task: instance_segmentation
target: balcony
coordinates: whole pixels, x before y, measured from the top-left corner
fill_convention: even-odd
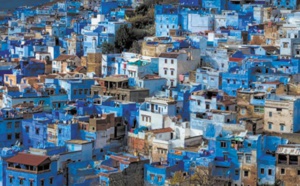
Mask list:
[[[298,156],[290,155],[289,158],[289,165],[298,165]]]
[[[265,104],[265,100],[263,99],[257,99],[253,98],[250,100],[250,104],[255,105],[264,106]]]
[[[296,160],[290,160],[289,163],[289,165],[298,165],[298,161]]]
[[[218,167],[222,167],[229,168],[231,164],[231,161],[229,160],[232,160],[227,158],[226,160],[224,157],[217,157],[213,160],[215,160],[215,166]]]
[[[286,160],[288,160],[287,155],[283,154],[279,154],[278,157],[278,164],[287,164],[288,161]]]

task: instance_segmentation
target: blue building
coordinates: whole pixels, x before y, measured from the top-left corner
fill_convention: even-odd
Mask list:
[[[271,185],[275,184],[276,180],[276,159],[275,154],[278,147],[278,145],[284,145],[288,143],[288,140],[286,139],[274,136],[263,136],[261,140],[262,141],[261,145],[261,149],[258,149],[257,154],[257,166],[258,184],[261,185]]]
[[[20,61],[20,67],[22,75],[26,77],[36,77],[36,76],[45,74],[45,63],[43,61],[31,58],[32,59],[28,59],[28,61]]]
[[[8,164],[6,172],[6,185],[27,185],[38,186],[45,185],[43,186],[57,185],[61,184],[63,176],[62,174],[58,173],[57,168],[57,161],[47,156],[43,156],[24,153],[20,153],[6,160]]]
[[[54,83],[65,90],[67,95],[68,95],[68,100],[85,99],[91,95],[91,88],[95,83],[94,79],[73,78],[72,78],[68,79],[54,79]]]
[[[79,135],[78,124],[78,122],[76,122],[72,119],[67,120],[57,121],[55,123],[47,125],[47,146],[65,146],[67,141],[75,139],[78,139]]]
[[[72,185],[76,185],[78,186],[83,185],[81,186],[88,185],[93,185],[100,184],[98,176],[94,176],[100,173],[100,170],[97,169],[100,167],[99,162],[91,161],[85,161],[83,162],[73,162],[68,164],[68,168],[69,172],[68,174],[69,178],[69,184]]]
[[[280,8],[290,9],[293,10],[297,8],[298,2],[297,0],[273,0],[272,3],[272,5],[277,7]]]
[[[184,163],[182,160],[178,160],[175,164],[171,164],[167,162],[156,162],[149,164],[147,164],[145,165],[144,176],[146,184],[157,185],[165,185],[166,180],[171,178],[172,174],[173,176],[175,172],[184,170]]]
[[[25,148],[33,147],[36,148],[42,148],[47,147],[47,129],[48,125],[52,123],[52,120],[50,116],[43,113],[41,114],[35,114],[32,119],[23,120],[22,125],[22,134],[23,144]]]
[[[15,64],[11,63],[6,63],[8,64],[1,65],[0,68],[0,85],[4,85],[4,75],[7,74],[11,74],[13,73],[13,69],[15,66]]]
[[[6,183],[6,170],[8,165],[7,164],[7,159],[12,157],[16,155],[16,154],[22,150],[23,149],[19,147],[21,146],[13,146],[9,148],[7,147],[3,148],[0,150],[1,154],[0,153],[1,158],[0,163],[0,185],[5,185]]]
[[[111,100],[103,101],[101,104],[101,99],[95,99],[95,105],[96,113],[104,114],[105,113],[115,113],[115,116],[118,117],[122,117],[124,121],[124,122],[127,126],[128,131],[129,129],[137,127],[138,123],[138,104],[133,102],[122,102]]]
[[[192,7],[196,6],[200,6],[201,8],[201,1],[199,0],[181,0],[179,1],[180,5],[187,6],[192,6]]]
[[[156,32],[156,36],[168,36],[170,35],[169,32],[170,29],[178,29],[183,26],[181,25],[180,27],[180,22],[179,8],[175,6],[169,5],[156,5],[155,8],[155,14]]]
[[[33,88],[29,87],[27,87],[22,90],[18,90],[18,87],[15,87],[10,90],[4,93],[3,96],[3,106],[8,107],[12,107],[19,104],[24,103],[28,103],[32,104],[36,106],[41,106],[44,110],[48,110],[52,107],[49,106],[51,105],[50,100],[50,96],[46,95],[38,95],[38,94]]]
[[[202,89],[219,89],[220,87],[220,83],[219,85],[220,79],[220,72],[211,68],[205,68],[207,67],[199,69],[196,70],[196,83],[199,83],[202,87]]]
[[[18,142],[20,143],[22,140],[21,134],[22,128],[22,122],[23,118],[22,115],[15,110],[10,108],[2,108],[1,110],[1,114],[0,119],[1,127],[0,144],[1,148],[4,147],[9,147],[15,144]]]
[[[231,96],[236,96],[236,90],[240,88],[248,88],[251,81],[251,74],[250,69],[247,71],[241,70],[237,67],[233,68],[232,68],[227,72],[221,73],[222,83],[222,90],[226,93]]]

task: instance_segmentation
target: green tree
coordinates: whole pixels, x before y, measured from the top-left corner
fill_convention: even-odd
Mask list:
[[[136,53],[140,54],[141,50],[141,46],[138,41],[134,41],[132,44],[132,46],[129,51],[129,52]]]
[[[172,185],[178,185],[183,182],[185,181],[185,177],[183,176],[183,172],[181,171],[177,171],[173,174],[175,175],[171,178],[170,183]]]
[[[137,15],[143,15],[143,16],[147,14],[148,10],[148,6],[145,4],[141,4],[140,6],[136,7],[135,12]]]
[[[105,42],[104,42],[101,47],[103,55],[104,54],[108,54],[113,53],[115,48],[114,44],[109,43]]]
[[[122,52],[125,49],[129,49],[131,46],[134,39],[131,28],[130,28],[126,25],[122,25],[117,32],[116,35],[115,45],[116,49],[117,49]]]

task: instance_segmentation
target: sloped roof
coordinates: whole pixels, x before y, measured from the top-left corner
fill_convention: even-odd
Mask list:
[[[161,53],[159,57],[170,58],[177,58],[180,54],[181,53],[174,52],[171,52],[167,53]]]
[[[84,66],[80,66],[82,67],[78,67],[74,70],[77,72],[81,72],[80,71],[87,68]]]
[[[78,56],[74,55],[69,55],[63,54],[59,56],[54,60],[57,61],[64,61],[70,59],[68,60],[73,60]]]
[[[8,159],[7,158],[7,162],[12,163],[17,163],[26,165],[37,166],[42,164],[51,162],[50,158],[47,156],[43,156],[30,154],[24,153],[18,153],[17,155]]]
[[[151,133],[157,134],[162,133],[173,132],[173,129],[169,127],[167,128],[156,129],[152,130],[148,131],[149,132],[153,132]]]
[[[274,52],[274,51],[278,52],[279,50],[277,47],[273,46],[262,46],[263,49],[267,51],[265,52]]]
[[[280,145],[277,149],[276,153],[281,154],[297,155],[299,156],[300,154],[300,145],[296,144],[298,145]]]

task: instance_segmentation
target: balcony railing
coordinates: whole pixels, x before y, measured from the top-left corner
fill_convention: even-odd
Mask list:
[[[250,102],[250,104],[255,105],[263,105],[261,106],[265,105],[265,100],[263,99],[251,99]]]
[[[296,160],[290,160],[289,163],[289,165],[298,165],[298,161]]]
[[[287,160],[278,160],[278,164],[287,164]]]
[[[229,168],[231,164],[230,159],[226,159],[223,157],[216,157],[215,160],[215,166],[218,167],[228,167]]]

